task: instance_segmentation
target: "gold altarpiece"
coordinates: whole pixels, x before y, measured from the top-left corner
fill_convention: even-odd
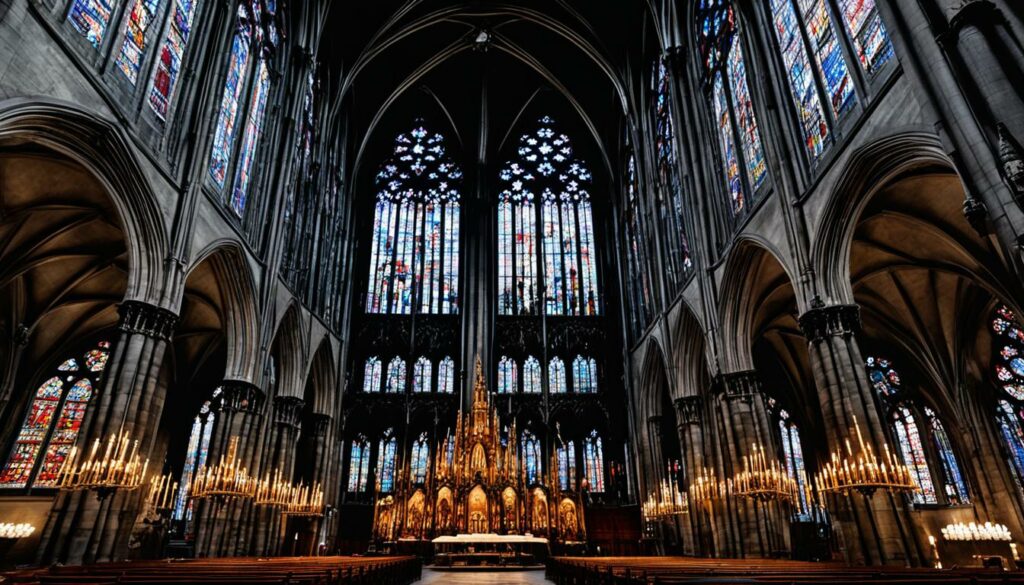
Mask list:
[[[538,470],[536,482],[528,482],[519,439],[514,420],[508,430],[507,446],[502,445],[498,413],[490,400],[479,359],[476,366],[472,406],[468,416],[461,410],[458,415],[455,432],[436,445],[423,482],[413,482],[410,457],[396,466],[395,489],[390,493],[381,493],[378,481],[374,510],[374,538],[386,541],[405,539],[425,540],[444,535],[489,533],[502,534],[531,534],[559,542],[579,542],[585,540],[585,525],[579,491],[559,489],[557,456],[553,454],[545,474]]]

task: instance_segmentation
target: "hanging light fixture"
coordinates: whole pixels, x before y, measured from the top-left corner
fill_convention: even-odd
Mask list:
[[[190,491],[190,497],[194,499],[215,498],[219,500],[236,498],[247,499],[254,498],[256,491],[256,482],[248,473],[247,468],[242,465],[237,456],[238,437],[234,436],[230,439],[227,451],[214,467],[202,467],[194,477]]]
[[[70,491],[88,490],[95,491],[101,500],[118,490],[131,491],[136,489],[143,483],[149,463],[147,458],[144,462],[138,452],[138,441],[131,439],[126,431],[109,436],[100,456],[102,442],[98,439],[95,440],[87,458],[80,460],[80,451],[73,446],[59,473],[58,487],[63,490]]]
[[[324,510],[324,493],[319,483],[308,486],[301,484],[292,488],[289,500],[283,507],[282,512],[285,516],[319,517],[323,516]]]
[[[257,482],[254,499],[254,503],[258,506],[281,507],[289,503],[294,488],[291,483],[284,480],[279,469],[269,473],[263,478]]]
[[[856,491],[868,497],[880,489],[890,492],[917,492],[919,488],[909,468],[890,451],[888,445],[883,445],[885,453],[883,458],[877,457],[870,445],[864,442],[856,417],[854,417],[855,432],[859,451],[855,455],[849,438],[845,442],[845,453],[841,450],[832,453],[830,459],[817,475],[815,482],[819,493],[838,493],[845,494]]]
[[[790,476],[788,472],[782,468],[777,459],[766,457],[764,448],[759,444],[754,444],[750,455],[743,456],[743,469],[735,475],[732,481],[732,493],[737,496],[765,502],[772,501],[790,502],[798,501],[798,486],[796,480]]]
[[[151,507],[161,514],[165,514],[171,511],[174,502],[177,496],[178,484],[170,473],[165,475],[156,477],[150,481],[150,487],[146,497],[146,506]]]

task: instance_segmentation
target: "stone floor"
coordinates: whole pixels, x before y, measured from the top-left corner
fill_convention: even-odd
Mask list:
[[[415,585],[507,585],[547,585],[552,583],[545,579],[543,570],[526,571],[474,572],[467,571],[453,572],[437,571],[429,569],[423,569],[423,578]]]

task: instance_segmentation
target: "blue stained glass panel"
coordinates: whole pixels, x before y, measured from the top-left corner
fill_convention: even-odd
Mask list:
[[[432,371],[432,363],[425,357],[420,357],[414,365],[413,382],[413,393],[423,393],[431,391]]]
[[[133,86],[137,82],[139,71],[146,49],[146,35],[155,18],[156,13],[160,5],[160,0],[135,0],[128,14],[122,46],[115,64]]]
[[[191,33],[194,13],[197,0],[175,0],[166,37],[160,50],[149,95],[149,105],[160,120],[166,120],[173,95],[181,68],[183,56]]]
[[[93,47],[98,49],[102,43],[111,14],[113,4],[112,0],[73,0],[67,19],[77,31],[89,41]]]
[[[381,388],[382,370],[382,361],[377,357],[371,357],[366,360],[364,371],[364,380],[363,391],[367,393],[375,393],[380,392]]]
[[[503,394],[516,393],[518,384],[518,367],[515,361],[507,356],[502,356],[498,368],[498,375],[497,392]]]
[[[538,359],[533,356],[529,356],[524,363],[523,374],[523,381],[524,393],[535,394],[539,394],[542,390],[541,365]]]
[[[393,432],[389,430],[380,441],[377,468],[377,484],[380,492],[385,493],[391,492],[394,486],[396,462],[397,450],[397,441],[393,434]]]
[[[549,362],[549,393],[554,394],[563,394],[567,391],[565,362],[560,358],[556,357]]]
[[[604,484],[604,461],[602,440],[595,429],[584,441],[584,471],[590,492],[601,493],[605,491]]]
[[[218,187],[223,187],[226,181],[227,173],[231,158],[231,152],[234,142],[241,97],[245,84],[245,79],[249,64],[252,32],[246,20],[245,8],[239,6],[238,27],[232,42],[229,59],[229,66],[217,119],[209,166],[210,177]]]
[[[840,9],[845,23],[853,39],[861,65],[870,74],[875,73],[894,56],[893,48],[884,25],[876,7],[875,0],[839,0]]]
[[[243,217],[245,212],[259,140],[262,134],[270,83],[269,72],[265,61],[261,60],[258,67],[258,76],[249,109],[249,113],[242,144],[241,154],[231,197],[231,208],[238,217]]]
[[[451,357],[445,357],[441,362],[438,369],[438,392],[442,393],[451,394],[454,392],[455,382],[455,364]]]
[[[401,357],[394,357],[388,365],[385,392],[395,394],[405,392],[406,380],[406,363]]]

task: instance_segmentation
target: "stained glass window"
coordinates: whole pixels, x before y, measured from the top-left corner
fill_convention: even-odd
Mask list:
[[[778,416],[779,428],[784,459],[787,473],[797,482],[799,501],[799,515],[804,516],[809,514],[810,510],[807,498],[807,478],[799,431],[786,410],[780,409]]]
[[[1001,388],[1011,397],[1019,401],[1024,401],[1024,332],[1012,311],[1004,305],[997,309],[992,319],[992,328],[996,338],[999,342],[994,361],[994,372]]]
[[[759,131],[750,94],[743,50],[737,35],[737,26],[733,8],[730,0],[700,0],[697,14],[698,20],[699,46],[704,66],[704,81],[711,89],[711,100],[719,136],[725,176],[732,204],[733,215],[738,215],[746,209],[749,192],[756,192],[766,180],[768,173]]]
[[[1021,423],[1022,413],[1006,400],[1000,400],[998,404],[997,415],[1001,433],[1008,449],[1010,458],[1010,469],[1019,490],[1024,491],[1024,428]]]
[[[930,408],[925,407],[924,412],[929,424],[931,434],[941,466],[943,481],[943,488],[947,501],[951,504],[964,504],[969,503],[969,497],[967,487],[947,433],[942,422]]]
[[[426,357],[420,357],[414,365],[413,380],[413,392],[418,393],[431,392],[432,364]]]
[[[137,82],[139,71],[145,52],[147,31],[152,24],[160,5],[160,0],[134,0],[126,19],[124,39],[121,49],[116,60],[116,65],[132,85]]]
[[[531,485],[536,484],[541,482],[542,468],[542,460],[540,443],[537,438],[530,430],[523,431],[521,445],[523,455],[523,465],[526,475],[526,484]]]
[[[533,394],[539,394],[542,390],[541,365],[538,359],[533,356],[529,356],[524,363],[523,374],[523,389],[524,393]]]
[[[583,446],[584,454],[584,471],[588,486],[590,492],[599,493],[604,492],[604,461],[602,440],[595,429],[584,440]]]
[[[671,104],[671,80],[669,70],[662,59],[656,69],[655,134],[655,143],[661,187],[659,194],[659,208],[664,226],[669,257],[668,268],[668,281],[678,288],[683,282],[685,274],[693,267],[683,222],[683,196],[679,165],[675,152],[675,132]]]
[[[0,473],[0,488],[25,488],[29,486],[46,488],[55,487],[59,478],[59,472],[77,437],[90,400],[103,374],[110,353],[110,343],[102,340],[93,348],[80,355],[85,365],[83,370],[75,357],[64,359],[51,371],[53,375],[38,386],[30,403],[10,454]]]
[[[518,367],[515,361],[507,356],[502,356],[499,362],[498,371],[498,375],[497,392],[503,394],[516,393],[518,384]]]
[[[385,390],[388,393],[402,393],[405,391],[406,379],[406,363],[401,357],[396,357],[391,360],[388,366]]]
[[[629,265],[629,285],[631,293],[634,325],[634,333],[638,336],[652,319],[651,309],[652,305],[651,292],[647,268],[647,243],[644,225],[644,211],[638,195],[639,191],[635,157],[631,154],[627,162],[626,188],[627,192],[627,223],[626,227]]]
[[[67,19],[74,28],[92,44],[94,48],[99,48],[103,41],[104,36],[111,15],[113,0],[73,0]]]
[[[875,0],[839,0],[840,10],[844,21],[853,39],[857,54],[863,68],[869,73],[875,73],[892,58],[894,54],[892,45],[877,9]]]
[[[371,245],[366,312],[382,314],[457,314],[459,298],[459,218],[462,171],[448,156],[443,135],[429,131],[421,123],[410,132],[396,137],[392,158],[383,164],[376,177],[377,195]]]
[[[574,442],[570,440],[559,448],[557,453],[558,463],[558,468],[559,486],[561,490],[570,490],[575,489],[576,473],[575,448]]]
[[[454,393],[455,385],[455,364],[451,357],[445,357],[441,362],[438,369],[438,392],[450,394]]]
[[[380,392],[381,388],[382,370],[382,362],[378,357],[374,356],[367,359],[365,365],[363,391],[369,393],[373,393]]]
[[[182,59],[190,37],[197,0],[174,0],[166,35],[158,56],[149,94],[149,105],[160,120],[166,120],[182,64]]]
[[[556,357],[549,362],[548,374],[549,388],[549,394],[564,394],[567,390],[565,362],[560,358]]]
[[[554,121],[547,116],[538,120],[538,129],[520,137],[516,158],[507,162],[498,175],[502,188],[498,204],[498,253],[499,315],[538,314],[543,296],[544,311],[549,315],[589,316],[599,314],[596,249],[589,190],[592,177],[584,162],[576,159],[569,137],[556,131]],[[536,246],[538,224],[541,230],[541,249]]]
[[[391,492],[394,486],[395,473],[397,450],[397,442],[393,430],[389,429],[384,435],[380,441],[377,465],[377,483],[379,491],[383,493],[387,493]]]
[[[261,59],[258,68],[258,74],[250,105],[248,111],[248,117],[243,138],[238,167],[232,192],[230,203],[232,209],[238,217],[243,217],[246,207],[248,190],[252,179],[253,167],[262,130],[265,115],[270,83],[269,72],[266,62]]]
[[[239,6],[236,31],[231,45],[228,70],[216,124],[214,138],[209,167],[210,176],[218,187],[224,187],[230,162],[242,94],[245,88],[245,81],[249,65],[253,32],[244,6]]]
[[[907,406],[899,406],[893,414],[893,423],[895,435],[904,464],[908,466],[914,475],[920,491],[914,493],[914,502],[932,504],[937,502],[936,493],[929,466],[914,415]]]
[[[194,419],[187,448],[185,462],[181,474],[172,517],[176,520],[190,520],[194,501],[188,498],[193,476],[198,468],[205,467],[215,419],[215,415],[211,412],[208,403],[201,408],[200,413]]]
[[[573,377],[574,391],[578,393],[597,393],[597,365],[596,360],[592,358],[588,358],[578,355],[573,362]]]
[[[413,445],[411,464],[411,473],[413,482],[422,484],[426,482],[427,473],[429,462],[429,448],[427,434],[424,431]]]
[[[347,491],[352,492],[362,492],[366,490],[367,486],[369,470],[369,464],[371,456],[370,449],[370,445],[365,436],[359,435],[351,444],[348,483]]]

